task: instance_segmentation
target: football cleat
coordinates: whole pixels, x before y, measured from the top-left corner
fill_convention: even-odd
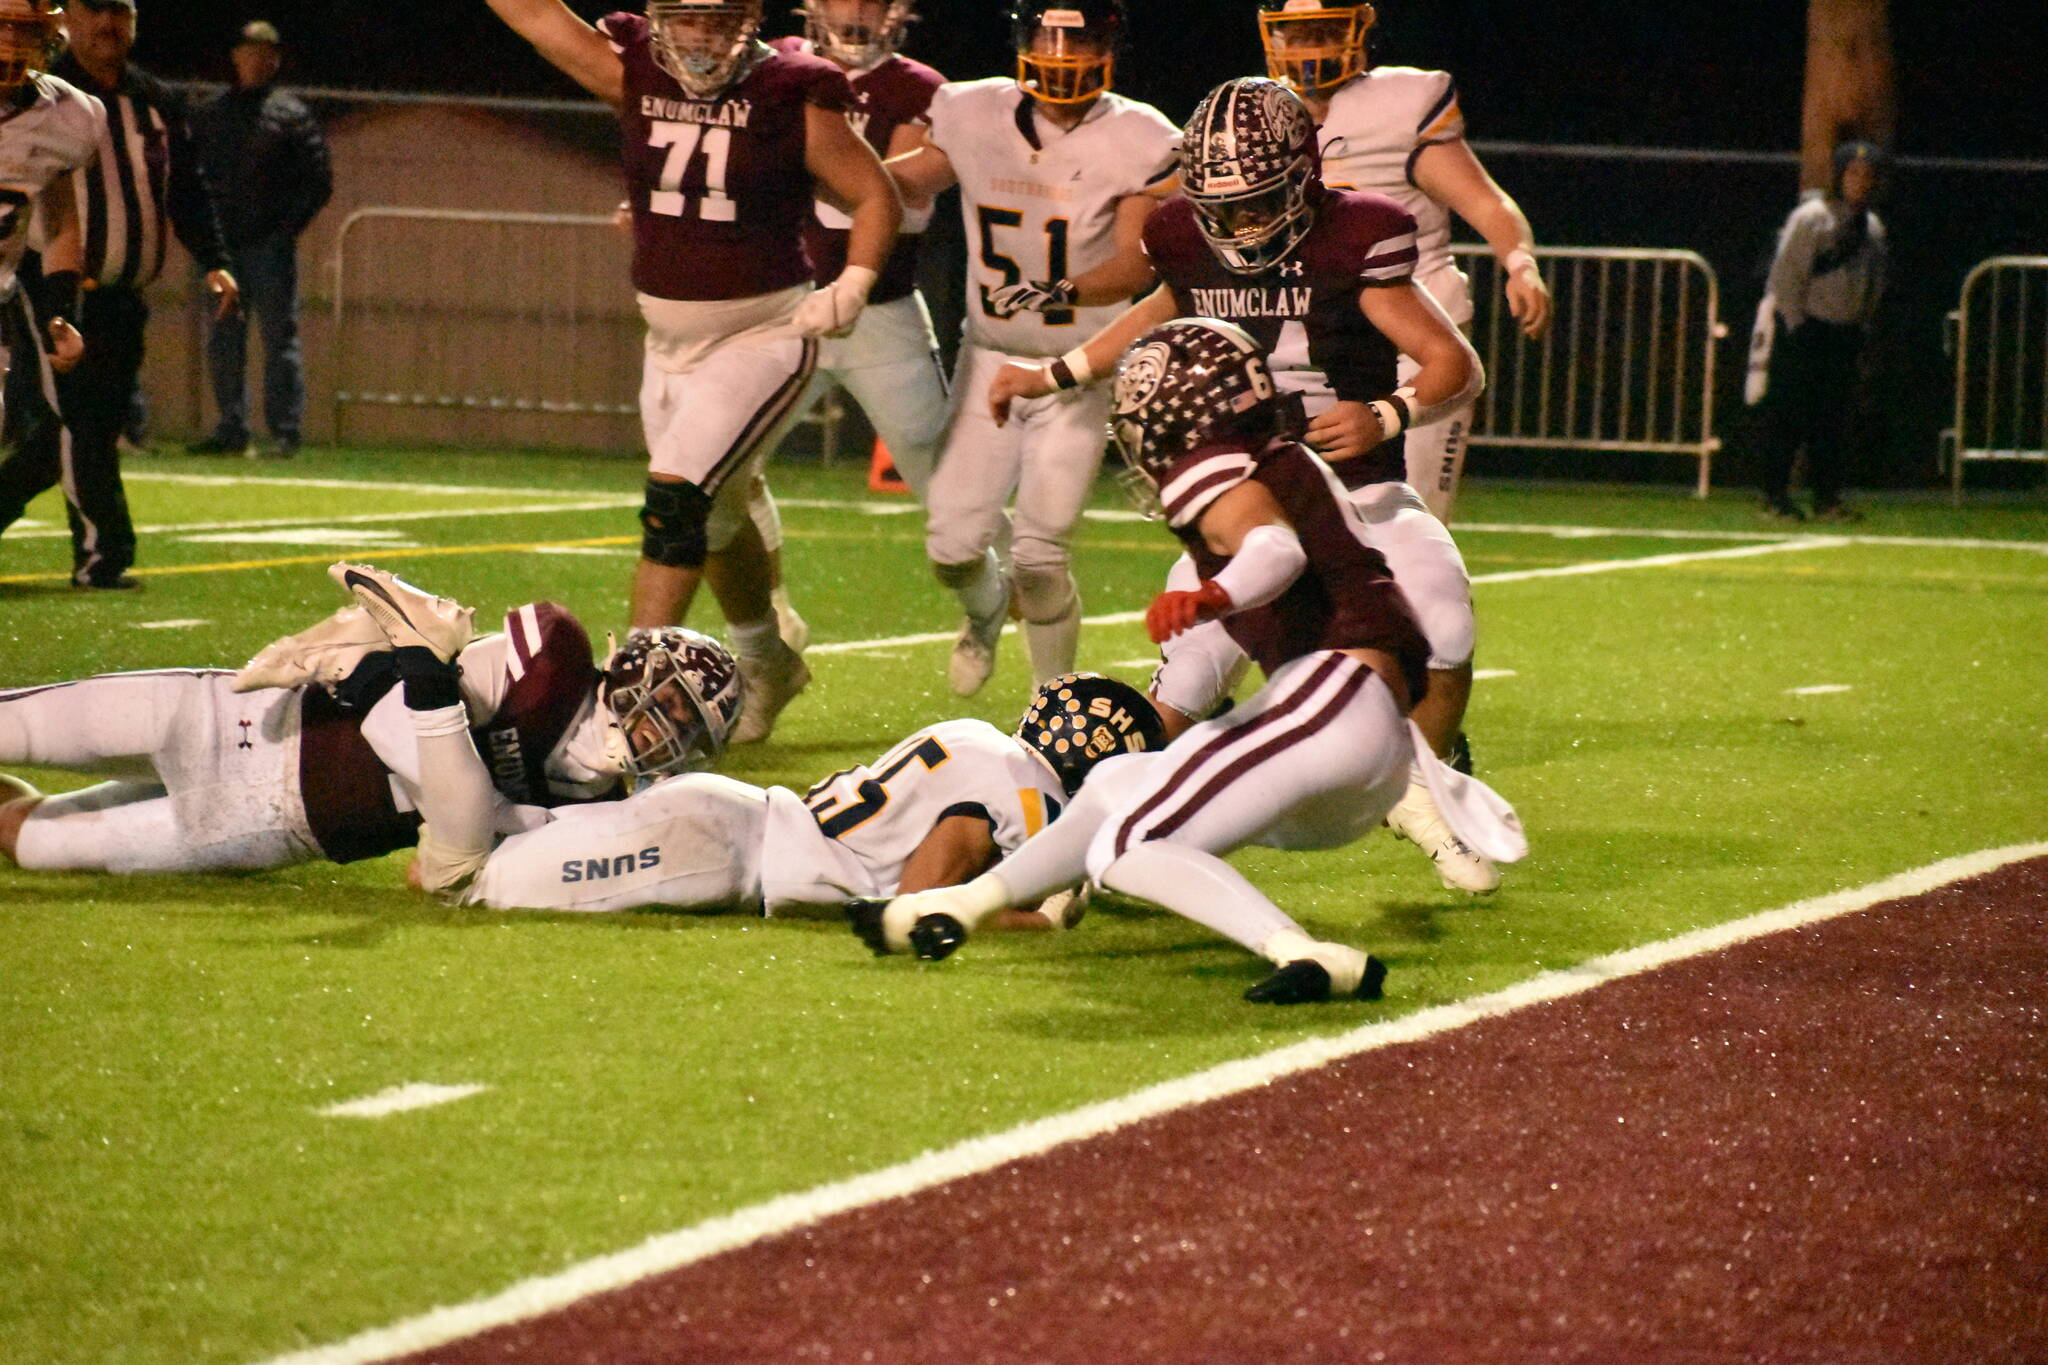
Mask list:
[[[1499,887],[1501,878],[1494,862],[1471,848],[1448,827],[1425,786],[1418,782],[1412,784],[1386,817],[1386,823],[1398,836],[1413,843],[1431,857],[1444,887],[1477,895],[1491,893]]]
[[[1338,995],[1361,1000],[1377,1000],[1382,997],[1386,966],[1378,959],[1338,945],[1318,943],[1319,956],[1298,958],[1283,964],[1269,976],[1246,991],[1243,998],[1249,1002],[1283,1005],[1324,1002]]]
[[[747,744],[763,741],[770,735],[781,712],[808,686],[812,675],[801,656],[778,638],[765,658],[740,658],[738,667],[745,687],[738,719],[730,733],[730,744]]]
[[[948,681],[950,689],[958,696],[972,696],[985,685],[994,668],[996,645],[1003,627],[1003,616],[999,614],[989,622],[981,623],[970,617],[964,623],[948,661]]]
[[[235,674],[231,690],[240,693],[273,688],[284,689],[312,685],[335,687],[350,675],[366,654],[387,650],[391,646],[383,631],[362,606],[345,606],[311,628],[276,640],[262,649]]]
[[[933,962],[941,961],[955,952],[967,939],[967,929],[954,915],[940,912],[920,916],[911,927],[908,935],[909,945],[915,956],[921,960]]]
[[[887,942],[883,926],[884,916],[888,904],[886,900],[852,899],[843,903],[842,909],[855,935],[878,956],[888,956],[892,951]]]
[[[394,648],[424,647],[444,662],[451,662],[474,637],[473,609],[428,593],[378,568],[341,562],[330,567],[330,578],[352,593]]]
[[[771,590],[771,602],[777,618],[779,636],[788,647],[797,654],[802,654],[806,649],[810,640],[811,631],[807,622],[790,603],[786,588],[777,587]]]
[[[1079,887],[1050,894],[1036,908],[1036,913],[1043,917],[1057,930],[1070,930],[1076,928],[1086,915],[1092,898],[1093,883],[1085,883]]]

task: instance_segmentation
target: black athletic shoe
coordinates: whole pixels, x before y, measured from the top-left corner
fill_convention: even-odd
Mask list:
[[[1445,760],[1446,764],[1455,771],[1469,777],[1473,775],[1473,758],[1468,736],[1461,730],[1453,739],[1451,750]]]
[[[1368,955],[1363,975],[1360,984],[1353,994],[1356,999],[1371,1001],[1382,999],[1383,987],[1387,972],[1387,967],[1383,962],[1375,957]]]
[[[1245,991],[1243,997],[1247,1002],[1285,1005],[1322,1002],[1330,998],[1332,983],[1328,971],[1314,959],[1303,958],[1284,964],[1265,979]]]
[[[888,902],[883,900],[852,899],[843,903],[842,908],[852,930],[878,957],[891,954],[883,930],[883,914]]]
[[[936,913],[920,916],[911,929],[908,936],[914,954],[921,960],[935,962],[943,960],[954,952],[967,939],[967,932],[963,924],[951,914]]]
[[[249,438],[233,440],[216,433],[204,439],[187,444],[186,451],[191,454],[216,456],[247,457],[251,448]]]
[[[84,578],[75,578],[72,584],[75,588],[105,591],[122,591],[137,590],[143,587],[141,580],[125,572],[112,575],[102,575]]]
[[[1795,504],[1786,498],[1771,498],[1766,500],[1764,514],[1769,519],[1782,522],[1803,523],[1806,519],[1806,514]]]

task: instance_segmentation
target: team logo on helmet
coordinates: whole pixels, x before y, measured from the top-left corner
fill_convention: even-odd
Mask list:
[[[712,99],[739,80],[769,51],[755,36],[762,16],[762,0],[648,0],[647,15],[655,63],[694,98]]]
[[[1241,78],[1224,82],[1206,96],[1184,130],[1181,168],[1184,191],[1204,237],[1222,264],[1235,273],[1254,274],[1269,269],[1288,254],[1313,225],[1312,196],[1320,182],[1314,123],[1301,99],[1279,83],[1265,78]]]
[[[1202,447],[1234,442],[1256,455],[1272,438],[1295,436],[1303,424],[1299,395],[1278,393],[1260,345],[1240,327],[1215,318],[1183,318],[1154,329],[1125,353],[1114,388],[1109,438],[1130,470],[1124,484],[1149,514],[1157,514],[1157,491],[1171,480],[1176,464]]]
[[[733,655],[714,638],[683,627],[634,630],[624,648],[614,649],[602,665],[599,699],[611,714],[617,743],[614,755],[628,777],[641,783],[711,766],[723,752],[744,696],[744,684]]]
[[[1152,751],[1165,746],[1165,731],[1157,711],[1149,699],[1129,685],[1097,673],[1071,673],[1048,680],[1038,688],[1016,731],[1016,737],[1047,762],[1070,795],[1078,789],[1090,770],[1102,760],[1122,754]]]

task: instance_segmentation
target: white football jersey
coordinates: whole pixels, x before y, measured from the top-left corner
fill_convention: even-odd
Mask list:
[[[38,73],[31,77],[37,96],[31,105],[0,124],[0,297],[11,296],[16,286],[16,273],[27,247],[35,200],[57,179],[93,160],[106,119],[101,101],[58,78]]]
[[[1009,77],[942,85],[929,109],[931,143],[947,156],[958,179],[969,262],[965,333],[978,346],[1011,354],[1050,357],[1082,343],[1124,310],[1124,303],[996,318],[986,304],[992,290],[1020,281],[1068,279],[1102,263],[1116,253],[1112,230],[1118,201],[1159,186],[1175,173],[1180,131],[1155,108],[1110,92],[1099,97],[1078,126],[1066,131],[1038,115],[1033,100]]]
[[[1449,211],[1416,187],[1410,178],[1415,155],[1423,146],[1464,138],[1465,127],[1454,83],[1448,73],[1400,66],[1375,67],[1345,83],[1333,95],[1320,129],[1323,180],[1334,187],[1378,192],[1394,199],[1416,219],[1418,258],[1414,273],[1420,279],[1449,264]]]
[[[942,819],[966,813],[988,820],[996,844],[1006,856],[1057,816],[1067,796],[1048,765],[1012,736],[979,719],[944,721],[915,733],[869,764],[834,773],[801,798],[783,788],[768,789],[769,810],[761,857],[761,890],[767,914],[781,906],[827,904],[851,898],[894,895],[907,860]]]

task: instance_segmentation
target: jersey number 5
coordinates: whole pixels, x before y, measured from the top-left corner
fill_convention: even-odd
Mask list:
[[[995,229],[1020,227],[1023,223],[1023,214],[1016,210],[977,205],[981,263],[1002,277],[997,287],[1019,284],[1024,278],[1019,263],[996,250]],[[1055,217],[1046,220],[1046,272],[1043,279],[1062,280],[1068,276],[1068,219]],[[1047,309],[1041,315],[1047,325],[1071,325],[1075,319],[1072,309]],[[983,284],[978,291],[984,316],[998,317],[990,302],[991,285]]]
[[[688,208],[692,196],[681,189],[687,170],[701,147],[705,160],[702,195],[697,201],[696,217],[704,221],[735,221],[737,204],[726,193],[726,174],[732,134],[730,128],[656,120],[650,124],[649,146],[668,148],[656,186],[649,196],[649,212],[677,217],[689,217]]]
[[[887,784],[913,761],[921,762],[926,771],[934,770],[948,759],[948,752],[938,740],[927,737],[868,779],[861,781],[857,788],[859,799],[855,804],[834,812],[841,798],[825,794],[825,789],[833,784],[838,775],[810,791],[805,800],[826,837],[837,839],[868,821],[881,811],[888,801]]]

